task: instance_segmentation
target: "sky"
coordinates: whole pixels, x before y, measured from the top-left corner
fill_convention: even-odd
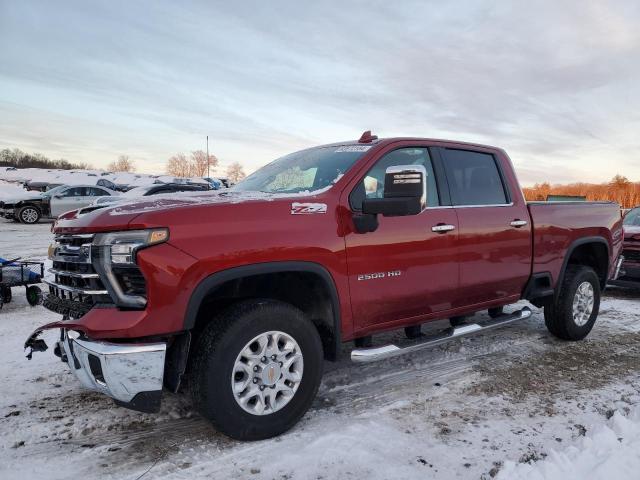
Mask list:
[[[356,139],[369,128],[380,137],[415,136],[479,142],[506,148],[524,185],[541,182],[606,181],[618,173],[640,182],[640,4],[637,0],[489,1],[252,1],[64,1],[0,0],[0,148],[16,148],[103,168],[120,154],[130,155],[141,172],[162,173],[170,155],[205,148],[205,137],[209,134],[210,150],[225,165],[238,160],[249,172],[286,153],[318,144]]]

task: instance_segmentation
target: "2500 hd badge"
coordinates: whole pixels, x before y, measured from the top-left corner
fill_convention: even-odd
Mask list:
[[[379,272],[368,274],[364,274],[358,275],[358,281],[378,279],[389,277],[400,277],[402,273],[399,269],[394,271],[384,272]]]

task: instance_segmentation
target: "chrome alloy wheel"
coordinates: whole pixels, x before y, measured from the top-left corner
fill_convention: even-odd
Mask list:
[[[267,415],[284,408],[294,396],[300,384],[303,373],[303,358],[301,350],[297,342],[288,334],[278,331],[268,331],[257,336],[247,343],[238,356],[234,364],[231,379],[231,385],[236,402],[246,411],[254,415]]]
[[[584,281],[578,287],[575,293],[573,301],[573,320],[577,326],[583,326],[588,322],[593,310],[595,296],[593,287],[590,282]]]
[[[25,208],[21,213],[21,218],[24,223],[34,223],[36,222],[38,218],[38,214],[36,210],[32,208]]]

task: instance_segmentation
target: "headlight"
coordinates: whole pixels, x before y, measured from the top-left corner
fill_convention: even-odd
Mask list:
[[[92,263],[113,300],[121,307],[132,308],[143,308],[146,304],[146,282],[136,263],[136,254],[141,249],[167,241],[169,237],[169,231],[165,228],[138,230],[102,233],[95,236],[91,247]]]

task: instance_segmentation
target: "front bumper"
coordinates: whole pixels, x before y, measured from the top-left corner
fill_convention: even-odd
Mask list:
[[[0,211],[0,216],[5,218],[8,219],[12,219],[14,216],[14,209],[12,208],[1,208]]]
[[[166,351],[166,343],[120,344],[88,340],[81,338],[70,338],[65,331],[58,346],[72,371],[84,387],[100,392],[114,399],[118,405],[144,412],[157,412],[160,407]]]

